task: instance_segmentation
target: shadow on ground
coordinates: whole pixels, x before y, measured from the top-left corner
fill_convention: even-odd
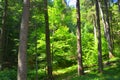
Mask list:
[[[72,70],[69,71],[63,74],[57,75],[55,76],[55,80],[120,80],[120,63],[118,62],[116,63],[115,63],[106,67],[105,69],[104,67],[104,72],[102,74],[92,71],[88,73],[84,74],[86,75],[81,76],[77,76],[77,70],[76,69]]]

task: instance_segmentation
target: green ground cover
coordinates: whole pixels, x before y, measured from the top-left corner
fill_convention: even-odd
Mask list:
[[[110,60],[110,64],[104,65],[104,72],[102,73],[98,73],[97,70],[97,65],[95,66],[85,68],[85,75],[81,76],[78,76],[77,73],[77,65],[74,65],[70,67],[62,69],[60,69],[53,71],[54,79],[57,80],[120,80],[120,60],[112,59],[114,60]],[[5,70],[0,72],[0,80],[17,80],[17,70],[13,69],[9,70],[11,69],[7,69]],[[28,77],[27,80],[35,80],[36,73],[33,69],[33,71],[31,71],[28,73]],[[37,80],[46,80],[46,75],[45,71],[38,71],[39,73],[39,77],[38,77],[39,79]]]
[[[57,75],[55,76],[55,80],[120,80],[120,67],[119,60],[118,62],[112,63],[108,65],[105,66],[104,71],[103,73],[98,73],[96,69],[94,70],[89,70],[89,67],[88,70],[86,69],[85,73],[86,71],[88,72],[84,74],[86,75],[81,76],[77,76],[77,69],[76,71],[77,66],[73,66],[68,68],[56,71],[58,73],[54,75]]]

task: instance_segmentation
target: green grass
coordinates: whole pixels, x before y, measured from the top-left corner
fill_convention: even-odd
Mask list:
[[[106,65],[104,69],[104,71],[101,75],[101,73],[98,73],[97,68],[97,66],[89,67],[90,68],[85,68],[85,71],[90,71],[84,74],[86,75],[78,76],[77,73],[77,65],[74,65],[70,67],[66,68],[53,71],[54,79],[57,80],[120,80],[120,60],[118,59],[114,59],[110,60],[111,64],[110,65]],[[0,80],[16,80],[17,78],[17,70],[15,69],[10,69],[12,70],[8,69],[3,70],[5,71],[0,71]],[[38,76],[39,74],[38,78],[40,78],[37,80],[47,80],[46,77],[47,77],[46,72],[45,70],[41,69],[39,70],[38,71]],[[28,73],[28,79],[26,80],[35,80],[36,74],[35,70],[30,70]]]
[[[55,77],[55,80],[120,80],[120,62],[115,62],[117,63],[112,63],[112,64],[104,68],[104,72],[102,73],[98,73],[98,72],[94,70],[89,72],[82,76],[78,76],[77,73],[77,66],[76,65],[71,67],[59,70],[53,72]]]
[[[72,78],[72,76],[76,75],[77,71],[76,68],[77,70],[77,66],[75,65],[68,68],[62,69],[61,69],[54,71],[53,72],[53,73],[55,80],[67,80],[65,79],[70,80],[68,79]]]

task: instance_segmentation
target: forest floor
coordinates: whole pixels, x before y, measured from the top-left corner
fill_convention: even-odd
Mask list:
[[[109,64],[105,65],[104,64],[104,69],[103,73],[99,73],[98,74],[97,69],[92,70],[94,69],[92,68],[93,69],[89,68],[85,69],[85,75],[81,76],[78,76],[77,73],[77,69],[76,71],[77,67],[76,65],[75,65],[71,67],[63,69],[56,71],[53,72],[53,73],[55,76],[55,80],[120,80],[120,60],[116,60],[118,61],[111,61]]]
[[[104,62],[104,69],[103,73],[98,73],[97,66],[96,64],[96,66],[86,67],[84,68],[85,72],[85,75],[79,76],[77,74],[77,65],[73,65],[73,66],[67,68],[54,70],[53,73],[55,79],[53,80],[120,80],[120,58],[118,59],[114,59],[109,61],[109,64],[108,61]],[[5,70],[0,72],[0,80],[17,80],[17,69],[5,69]],[[26,80],[37,80],[35,79],[36,77],[36,71],[34,70],[30,70],[30,72],[28,74],[28,79]],[[40,75],[38,80],[46,80],[46,75],[44,71],[40,71],[39,74],[40,72],[39,76]]]

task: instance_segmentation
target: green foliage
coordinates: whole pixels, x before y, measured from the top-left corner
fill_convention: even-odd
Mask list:
[[[119,80],[120,78],[119,79],[120,74],[119,70],[120,70],[119,66],[120,68],[119,62],[115,62],[117,63],[114,63],[110,66],[108,66],[104,68],[104,72],[102,73],[100,73],[96,72],[97,68],[90,67],[86,69],[85,67],[85,73],[86,71],[85,75],[79,76],[77,74],[77,69],[76,71],[77,65],[72,66],[68,68],[62,69],[63,70],[60,69],[56,71],[53,72],[55,76],[55,79],[58,80]],[[94,70],[89,70],[89,68],[92,68]]]
[[[17,74],[16,70],[12,69],[6,69],[2,71],[0,71],[0,80],[17,80]]]
[[[113,14],[112,23],[112,30],[111,28],[112,32],[112,37],[114,40],[113,41],[114,55],[116,56],[120,56],[120,52],[119,48],[120,42],[119,44],[120,40],[120,26],[119,28],[120,24],[120,17],[119,19],[120,15],[118,11],[118,5],[114,5],[112,8],[112,16]]]
[[[108,53],[109,55],[108,49],[107,45],[108,47],[107,41],[104,36],[103,36],[101,40],[102,40],[102,50],[103,60],[107,60],[108,58]]]
[[[66,77],[65,73],[69,74],[78,72],[74,70],[77,68],[76,66],[72,67],[69,66],[76,64],[77,64],[77,55],[76,48],[77,50],[76,33],[76,9],[68,6],[63,2],[65,0],[55,0],[53,1],[49,0],[48,12],[49,16],[50,34],[52,59],[53,63],[54,75],[58,75],[57,76],[61,74]],[[35,70],[36,53],[35,48],[35,42],[36,42],[35,38],[37,37],[37,56],[39,72],[39,79],[45,79],[46,75],[46,51],[45,34],[45,30],[44,9],[44,0],[32,0],[31,3],[30,8],[31,6],[30,13],[30,18],[28,42],[28,47],[27,51],[28,57],[27,55],[28,73],[28,80],[34,80],[36,75]],[[97,42],[95,42],[94,37],[93,23],[94,19],[95,11],[94,0],[81,0],[81,18],[82,38],[82,42],[83,62],[84,66],[92,66],[97,63],[98,54],[97,47]],[[9,62],[13,65],[16,66],[17,62],[17,56],[19,41],[19,29],[21,20],[22,8],[22,0],[18,1],[13,0],[9,0],[8,2],[9,4],[7,13],[6,32],[7,36],[6,49],[6,54],[4,54],[4,62]],[[120,57],[120,52],[119,48],[120,44],[120,15],[118,11],[118,5],[114,4],[110,9],[112,12],[112,21],[110,22],[112,26],[111,29],[111,35],[113,38],[114,43],[113,45],[114,49],[114,53],[113,54],[118,57]],[[108,78],[108,75],[107,76],[106,74],[107,78],[103,75],[98,75],[91,73],[88,75],[80,77],[76,77],[75,73],[74,76],[73,80],[79,80],[77,79],[86,80],[99,80],[112,79],[116,79],[119,77],[115,78]],[[0,80],[16,80],[16,74],[17,74],[15,70],[5,70],[0,72]],[[102,32],[102,49],[103,59],[105,62],[108,58],[108,47],[106,39],[104,37],[103,25],[101,25]],[[4,6],[2,0],[0,0],[0,11],[1,9],[0,16],[0,29],[2,25],[2,18],[3,8]],[[6,63],[7,67],[12,66],[8,64],[7,64]],[[115,73],[112,69],[111,73]],[[69,70],[71,70],[74,69],[71,73]],[[37,31],[35,31],[35,26],[37,29]],[[62,67],[66,69],[61,70]],[[70,67],[69,69],[65,67]],[[109,71],[106,73],[108,74]]]
[[[120,65],[119,65],[116,63],[115,62],[113,66],[108,66],[110,67],[105,68],[103,74],[99,73],[95,74],[97,73],[91,71],[90,73],[83,76],[79,76],[69,79],[72,80],[119,80],[120,78],[119,79],[120,74],[119,70],[120,70],[120,69],[119,69]]]
[[[83,55],[84,65],[90,66],[91,65],[96,64],[97,60],[97,51],[96,44],[94,42],[94,35],[89,33],[90,34],[84,34],[83,38],[82,39],[83,43],[82,41],[83,48],[82,46],[83,50]],[[88,37],[89,37],[89,38],[88,39]]]
[[[51,35],[51,49],[53,56],[52,54],[53,61],[53,65],[55,68],[62,67],[66,67],[76,63],[76,38],[74,34],[69,32],[69,28],[68,28],[64,26],[63,27],[59,27],[54,33],[54,34]],[[38,35],[37,45],[38,51],[37,49],[38,57],[38,61],[40,62],[40,66],[39,67],[43,68],[47,65],[45,63],[46,59],[44,58],[46,58],[45,53],[45,35],[44,33],[40,33],[42,34]],[[35,58],[35,48],[32,48],[36,46],[34,44],[36,43],[31,43],[33,44],[29,44],[29,48],[28,51],[30,55],[31,54],[28,59],[28,63],[32,65],[35,65],[35,62],[33,62]],[[33,34],[30,35],[35,36],[34,32]],[[35,40],[33,39],[32,37],[31,39]]]
[[[5,26],[5,41],[4,46],[5,44],[5,49],[6,49],[3,55],[4,59],[3,57],[4,65],[6,67],[12,67],[16,65],[17,61],[18,44],[19,32],[19,30],[21,15],[22,10],[21,5],[18,1],[13,1],[15,0],[10,1],[8,0],[8,4],[7,13],[6,22],[4,28]],[[2,14],[0,11],[1,15],[0,16],[1,17],[0,20],[0,29],[2,26],[2,22],[1,24],[2,20],[1,19],[4,19],[2,18],[3,16],[3,11],[4,7],[2,10]],[[4,5],[4,3],[2,5],[3,7]],[[5,0],[3,0],[3,3],[4,1]],[[1,32],[1,28],[0,30]],[[7,64],[8,63],[10,64]]]
[[[71,65],[73,65],[71,64],[75,62],[76,50],[76,43],[75,45],[76,41],[76,38],[74,34],[73,33],[69,33],[69,29],[67,27],[63,26],[62,26],[54,32],[53,36],[51,36],[52,51],[54,52],[52,52],[53,56],[53,61],[54,59],[53,63],[56,64],[58,64],[58,67],[61,67],[59,65],[63,66],[63,67]],[[73,60],[75,61],[72,61]]]
[[[39,69],[38,72],[38,80],[45,80],[47,75],[46,76],[46,71],[43,69]],[[27,80],[36,80],[36,71],[34,70],[30,70],[27,75],[27,77],[28,75]]]

